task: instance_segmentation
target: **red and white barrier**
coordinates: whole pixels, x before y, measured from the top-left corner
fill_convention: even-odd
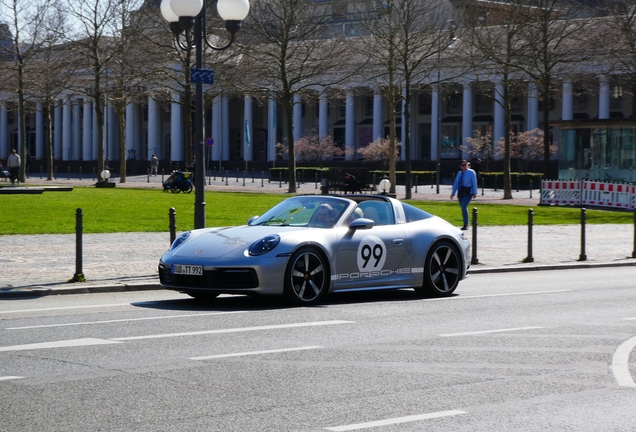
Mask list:
[[[628,184],[595,181],[561,180],[542,180],[541,187],[541,195],[540,204],[551,205],[566,205],[589,206],[627,209],[631,210],[636,208],[636,186]]]
[[[580,205],[581,201],[581,185],[580,181],[564,180],[542,180],[541,185],[541,193],[540,204],[551,205]]]

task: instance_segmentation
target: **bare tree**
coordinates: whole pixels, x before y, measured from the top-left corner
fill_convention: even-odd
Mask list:
[[[4,59],[3,65],[8,71],[9,81],[2,81],[8,85],[6,89],[17,94],[18,108],[19,140],[18,152],[21,156],[20,181],[24,182],[26,167],[26,117],[27,107],[25,90],[28,86],[27,79],[25,73],[27,66],[33,59],[44,37],[45,24],[51,10],[56,5],[50,0],[0,0],[0,19],[6,20],[6,38],[11,42],[5,45],[0,43],[0,53]]]
[[[104,92],[106,86],[102,82],[108,75],[113,57],[117,54],[115,37],[120,21],[120,0],[60,0],[66,2],[63,6],[63,10],[76,23],[75,30],[64,35],[67,39],[67,43],[71,45],[86,70],[92,78],[89,86],[84,88],[78,87],[77,89],[93,99],[97,130],[97,170],[99,174],[105,168],[104,153],[104,107],[106,103]]]
[[[370,66],[364,74],[381,89],[388,102],[390,131],[389,138],[393,149],[396,145],[396,120],[395,115],[398,104],[404,103],[403,115],[404,123],[405,178],[406,199],[411,199],[411,146],[410,127],[411,121],[410,106],[414,93],[413,84],[429,80],[432,74],[441,66],[431,60],[439,57],[440,52],[449,49],[455,40],[448,37],[448,32],[455,32],[454,24],[445,29],[445,24],[454,16],[446,1],[438,0],[375,0],[364,5],[367,9],[361,12],[363,18],[360,23],[361,29],[360,33],[366,33],[371,36],[365,39],[364,52],[372,59]],[[389,165],[391,187],[390,192],[395,193],[395,169],[396,153],[391,150]]]
[[[242,81],[236,80],[235,86],[253,94],[272,95],[282,107],[285,127],[283,137],[288,146],[289,186],[289,193],[296,193],[296,157],[293,140],[293,108],[295,95],[313,96],[318,89],[344,82],[353,73],[363,67],[365,60],[345,55],[352,52],[350,49],[355,40],[345,40],[345,34],[340,31],[334,31],[330,25],[331,19],[331,4],[298,0],[257,0],[251,4],[250,17],[244,22],[252,39],[246,44],[245,57],[242,68],[246,73]]]

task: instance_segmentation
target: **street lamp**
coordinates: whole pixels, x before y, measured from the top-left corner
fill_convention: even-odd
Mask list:
[[[224,50],[230,47],[234,40],[235,33],[240,30],[241,23],[246,17],[249,12],[249,0],[218,0],[217,9],[220,16],[225,22],[226,29],[230,34],[230,39],[226,45],[219,47],[214,46],[207,40],[205,0],[162,0],[160,8],[163,16],[169,24],[177,46],[184,51],[188,51],[195,47],[195,68],[201,71],[203,62],[203,42],[212,49],[218,51]],[[195,148],[195,200],[194,229],[204,228],[206,224],[204,186],[205,188],[205,145],[204,138],[203,82],[197,79],[195,89],[195,134],[194,138]],[[180,37],[185,32],[185,38]],[[192,31],[192,40],[189,36]]]
[[[450,43],[452,44],[454,40],[454,20],[446,20],[440,28],[438,39],[437,66],[437,125],[436,148],[437,148],[436,155],[436,193],[440,194],[441,158],[441,140],[442,136],[441,132],[442,100],[442,96],[440,91],[441,71],[441,42],[444,29],[450,24]]]

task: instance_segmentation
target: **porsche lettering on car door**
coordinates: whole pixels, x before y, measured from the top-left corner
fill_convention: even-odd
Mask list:
[[[340,288],[362,288],[366,286],[372,281],[394,278],[401,274],[400,265],[404,251],[405,238],[402,230],[396,225],[376,226],[371,229],[363,229],[353,232],[349,231],[340,241],[338,248],[338,258],[335,275],[333,277],[335,285]]]

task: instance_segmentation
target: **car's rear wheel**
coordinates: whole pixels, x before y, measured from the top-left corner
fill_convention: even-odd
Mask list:
[[[185,293],[190,296],[198,300],[203,301],[209,301],[213,300],[219,296],[219,294],[217,293],[203,292],[190,291],[186,291]]]
[[[461,275],[461,265],[462,261],[455,245],[448,241],[441,241],[434,244],[427,256],[425,261],[423,286],[415,290],[422,295],[430,295],[438,297],[448,296],[452,294],[458,286]]]
[[[322,254],[310,248],[302,248],[293,254],[289,262],[285,275],[285,295],[289,300],[298,305],[313,305],[319,302],[329,289],[330,277],[329,269],[326,260]]]

